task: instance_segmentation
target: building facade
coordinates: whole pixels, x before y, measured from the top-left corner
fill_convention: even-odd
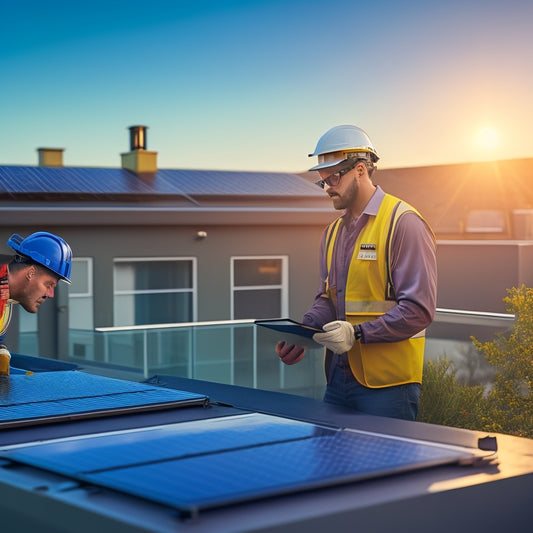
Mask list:
[[[157,168],[157,152],[146,150],[146,127],[130,127],[130,151],[121,155],[122,168],[83,168],[62,166],[62,149],[39,148],[39,167],[0,166],[0,254],[10,254],[10,249],[4,244],[13,232],[25,236],[41,229],[61,235],[72,247],[74,258],[72,286],[59,285],[55,299],[46,302],[36,316],[19,310],[7,338],[13,351],[62,358],[71,354],[87,357],[84,334],[96,328],[255,318],[288,317],[299,319],[311,304],[318,284],[318,247],[323,228],[337,216],[324,192],[313,184],[315,175],[259,172],[229,172]],[[522,284],[533,285],[533,244],[529,226],[529,196],[523,193],[521,204],[513,195],[495,207],[493,198],[475,194],[480,180],[471,179],[472,191],[451,167],[446,181],[446,167],[420,169],[378,170],[375,181],[387,191],[413,203],[431,223],[438,237],[439,307],[504,312],[505,289]],[[502,210],[502,217],[490,215],[470,227],[465,223],[474,212],[492,212]],[[461,194],[450,193],[454,179]],[[439,183],[448,193],[438,194]]]

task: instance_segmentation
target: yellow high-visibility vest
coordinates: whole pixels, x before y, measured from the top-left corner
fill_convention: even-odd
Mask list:
[[[376,216],[371,216],[357,238],[348,272],[345,300],[346,320],[354,325],[369,321],[384,314],[398,303],[394,299],[390,267],[390,258],[393,234],[400,217],[407,212],[414,213],[424,220],[418,211],[403,201],[386,193]],[[425,329],[411,338],[391,343],[375,343],[363,344],[357,341],[348,353],[350,367],[357,380],[367,387],[378,388],[414,382],[421,383],[423,366],[425,339]],[[334,245],[341,219],[339,218],[328,227],[326,238],[327,270],[330,271]],[[326,279],[326,295],[336,307],[336,295]]]
[[[12,305],[10,303],[6,303],[3,307],[1,316],[0,317],[0,339],[6,334],[11,320],[12,312],[11,314],[12,309]]]
[[[0,299],[0,339],[4,337],[7,332],[11,319],[12,313],[12,305],[7,301],[3,299]],[[3,277],[7,275],[7,266],[7,264],[0,265],[0,277]]]

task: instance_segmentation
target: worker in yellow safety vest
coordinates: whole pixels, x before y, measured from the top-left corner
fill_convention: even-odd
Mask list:
[[[327,384],[324,401],[349,407],[365,413],[414,420],[417,416],[424,356],[425,330],[434,318],[436,306],[436,282],[437,278],[435,237],[430,227],[417,210],[402,200],[386,193],[371,181],[379,157],[367,134],[357,126],[343,125],[328,130],[319,140],[312,156],[318,156],[318,164],[309,170],[317,170],[321,178],[318,183],[327,192],[336,210],[344,210],[344,214],[325,229],[321,244],[321,276],[320,285],[311,308],[302,319],[303,324],[323,329],[312,338],[326,347],[325,366]],[[304,347],[280,341],[275,349],[283,362],[290,365],[301,361],[305,353]]]
[[[11,355],[7,347],[3,342],[12,317],[13,305],[19,303],[27,312],[36,313],[41,305],[46,299],[54,296],[54,290],[59,280],[63,280],[70,284],[72,253],[70,247],[62,238],[47,232],[36,232],[23,239],[19,234],[13,234],[6,243],[17,253],[8,262],[0,265],[0,376],[6,376],[10,374],[10,365]]]

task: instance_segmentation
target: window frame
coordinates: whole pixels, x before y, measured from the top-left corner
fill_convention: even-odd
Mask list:
[[[68,311],[69,315],[68,326],[68,351],[69,357],[85,360],[94,360],[94,337],[93,337],[95,317],[94,316],[95,305],[94,286],[94,257],[76,257],[72,259],[72,267],[75,268],[75,263],[86,263],[87,267],[87,292],[73,292],[72,285],[68,285]],[[79,312],[79,310],[73,310],[73,301],[86,298],[88,307],[88,315],[89,319],[84,323],[86,327],[73,328],[73,321],[71,313]],[[83,346],[83,355],[75,355],[75,349],[76,345]]]
[[[88,266],[87,271],[88,281],[87,286],[89,291],[85,293],[79,292],[72,292],[70,285],[68,294],[69,298],[75,298],[90,297],[94,299],[93,276],[93,271],[94,257],[77,257],[72,259],[72,263],[86,261]]]
[[[197,258],[193,256],[161,256],[159,257],[119,257],[113,258],[113,306],[115,303],[115,296],[149,294],[188,293],[192,293],[192,314],[191,321],[197,321],[197,302],[198,294],[197,271]],[[183,288],[152,290],[117,290],[117,272],[114,266],[118,263],[162,262],[184,262],[184,261],[192,263],[192,288]],[[115,315],[113,310],[113,322],[115,325]],[[136,326],[141,325],[149,325],[147,324],[136,324]]]
[[[247,255],[231,256],[230,261],[230,314],[231,320],[235,320],[235,294],[237,291],[256,290],[264,290],[273,289],[280,290],[281,294],[281,300],[280,305],[281,313],[281,317],[288,317],[289,315],[289,291],[288,287],[289,283],[289,255],[279,254],[281,255]],[[276,259],[281,260],[281,283],[269,285],[251,285],[241,286],[235,285],[235,262],[242,260],[271,260]]]

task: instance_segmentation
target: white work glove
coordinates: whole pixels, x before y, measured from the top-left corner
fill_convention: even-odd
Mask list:
[[[324,346],[328,349],[337,354],[345,353],[351,349],[355,342],[355,336],[353,326],[349,322],[337,320],[326,324],[323,327],[324,332],[315,333],[313,336],[314,341]]]
[[[8,376],[10,373],[10,364],[11,354],[3,344],[0,348],[0,376]]]

